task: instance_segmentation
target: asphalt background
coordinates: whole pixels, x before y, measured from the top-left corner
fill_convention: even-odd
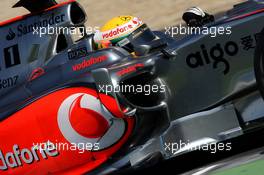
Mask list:
[[[81,3],[87,13],[88,17],[87,25],[92,27],[101,26],[108,20],[113,17],[121,15],[133,15],[139,17],[147,23],[151,28],[156,30],[165,28],[165,26],[169,26],[181,23],[181,17],[183,12],[188,8],[194,6],[199,6],[204,9],[210,13],[215,14],[230,9],[233,5],[244,1],[242,0],[76,0]],[[23,14],[28,13],[25,9],[21,8],[11,9],[12,5],[13,5],[19,0],[1,0],[0,3],[1,7],[0,16],[0,21],[2,21]],[[61,2],[67,0],[57,0]]]

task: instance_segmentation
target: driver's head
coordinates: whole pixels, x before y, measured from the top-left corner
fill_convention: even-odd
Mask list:
[[[118,46],[123,48],[130,52],[134,52],[130,42],[128,38],[132,36],[135,31],[146,25],[139,18],[132,16],[118,16],[108,21],[104,26],[100,28],[100,31],[95,32],[95,41],[97,44],[99,49],[100,48],[106,48],[110,46]]]

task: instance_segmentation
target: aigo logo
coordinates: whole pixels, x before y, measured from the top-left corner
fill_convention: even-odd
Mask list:
[[[78,149],[90,151],[99,151],[110,147],[121,139],[124,134],[126,129],[125,122],[121,119],[115,118],[104,106],[95,96],[89,94],[83,93],[77,93],[70,96],[63,101],[58,111],[58,116],[57,120],[59,128],[62,134],[67,141],[78,146]],[[96,145],[93,150],[88,150],[84,145],[87,143]]]
[[[203,44],[200,47],[201,51],[189,54],[186,58],[186,62],[189,67],[194,69],[200,67],[211,64],[213,65],[213,69],[217,69],[219,65],[221,63],[225,66],[223,72],[224,75],[228,74],[230,70],[230,64],[228,60],[226,59],[226,55],[232,57],[237,55],[239,51],[239,48],[237,43],[233,41],[227,41],[223,46],[219,43],[209,49]]]

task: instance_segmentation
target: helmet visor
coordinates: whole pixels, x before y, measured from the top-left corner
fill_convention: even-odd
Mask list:
[[[156,37],[152,31],[148,28],[146,24],[144,24],[141,26],[129,35],[129,37],[125,38],[122,40],[116,43],[116,45],[125,49],[130,52],[134,52],[134,46],[148,43],[156,39]]]
[[[131,34],[129,37],[130,42],[134,44],[140,44],[138,45],[148,43],[154,40],[155,38],[156,40],[156,36],[154,34],[149,28],[146,24],[143,24],[142,26],[137,29],[133,32]]]

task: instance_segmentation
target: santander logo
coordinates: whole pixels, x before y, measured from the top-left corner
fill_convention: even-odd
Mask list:
[[[104,149],[111,147],[114,144],[121,139],[125,132],[126,128],[124,120],[114,117],[104,106],[97,97],[89,94],[83,93],[76,93],[66,98],[59,107],[57,120],[59,128],[62,134],[67,141],[75,144],[81,146],[85,145],[86,143],[93,144],[93,145],[98,144],[99,149],[93,150],[91,151],[98,151]],[[86,150],[85,147],[78,149]]]

